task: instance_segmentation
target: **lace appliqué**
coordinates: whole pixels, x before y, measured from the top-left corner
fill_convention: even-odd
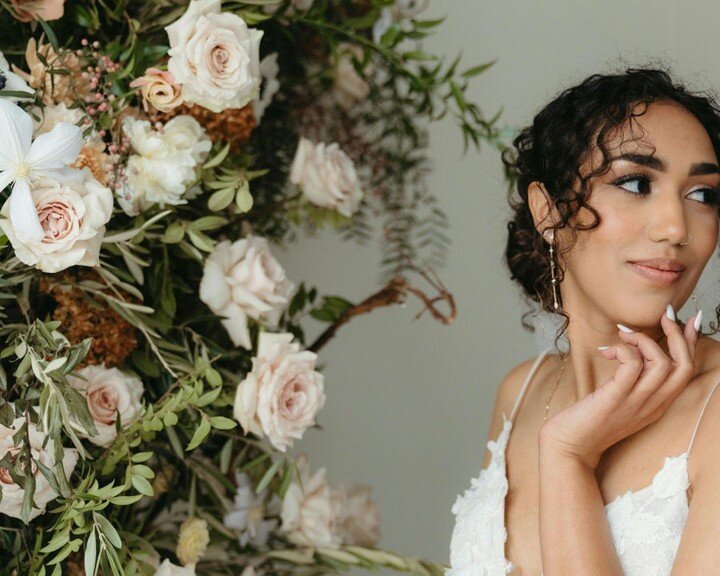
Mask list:
[[[503,428],[496,441],[488,441],[487,446],[491,453],[491,460],[487,467],[479,472],[479,476],[471,480],[470,486],[463,494],[458,496],[452,508],[452,512],[456,518],[450,545],[450,567],[445,572],[445,576],[504,576],[511,573],[515,567],[505,556],[505,543],[507,539],[507,532],[504,525],[505,499],[508,489],[506,470],[505,449],[512,423],[503,413]]]
[[[687,468],[688,452],[675,456],[666,458],[663,466],[653,479],[651,484],[636,492],[629,491],[607,504],[605,508],[614,543],[622,568],[626,574],[634,576],[668,576],[671,571],[689,511],[686,492],[690,483]]]

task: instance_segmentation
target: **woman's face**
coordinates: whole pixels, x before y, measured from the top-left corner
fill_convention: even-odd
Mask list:
[[[627,123],[623,134],[610,141],[609,152],[613,160],[607,173],[589,181],[590,195],[587,203],[598,212],[601,222],[595,230],[578,232],[577,242],[565,256],[566,270],[561,290],[564,307],[572,317],[575,310],[591,322],[602,316],[638,329],[657,327],[661,315],[669,303],[678,311],[692,293],[718,242],[718,203],[720,199],[720,170],[709,136],[698,120],[682,106],[673,102],[659,101],[650,105],[644,114],[634,118],[632,133]],[[657,267],[666,268],[667,262],[650,262],[647,269],[631,263],[656,258],[667,259],[684,268],[679,274],[657,272]],[[581,169],[582,175],[601,164],[601,153],[596,149],[594,155]],[[576,216],[577,221],[588,224],[593,221],[592,214],[583,207]],[[562,230],[558,237],[561,244],[568,230]]]

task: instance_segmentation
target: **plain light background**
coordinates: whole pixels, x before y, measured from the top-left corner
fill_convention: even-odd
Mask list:
[[[412,320],[422,304],[411,298],[406,307],[384,308],[350,321],[321,352],[319,362],[324,365],[327,402],[317,419],[324,430],[310,429],[289,453],[308,452],[312,471],[325,466],[330,483],[364,482],[373,486],[373,496],[382,511],[382,548],[447,564],[453,522],[451,506],[481,468],[495,392],[504,374],[550,342],[549,337],[524,331],[519,320],[526,309],[518,286],[511,280],[502,260],[509,214],[499,153],[488,146],[463,156],[461,130],[449,119],[431,127],[430,155],[435,169],[429,180],[449,217],[452,242],[448,266],[439,273],[458,304],[458,319],[445,327],[426,314],[418,321]],[[473,81],[469,95],[491,117],[501,106],[505,108],[500,123],[517,129],[531,122],[534,115],[562,90],[593,74],[660,62],[669,63],[675,78],[698,90],[719,88],[720,70],[717,24],[720,19],[720,4],[708,1],[674,2],[670,0],[592,2],[588,0],[524,1],[433,0],[422,18],[447,17],[437,34],[425,42],[425,48],[450,60],[461,50],[465,67],[497,59],[496,65]],[[338,294],[357,302],[379,289],[380,246],[344,243],[330,231],[275,252],[291,279],[316,285],[321,294]],[[718,267],[709,265],[696,292],[708,323],[720,295]],[[313,339],[325,325],[307,324],[308,342]],[[690,301],[679,315],[685,320],[694,309]]]

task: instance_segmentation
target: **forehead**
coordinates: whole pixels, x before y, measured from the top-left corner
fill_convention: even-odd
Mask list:
[[[604,138],[611,158],[627,152],[640,152],[646,154],[652,154],[666,161],[670,170],[686,171],[687,167],[694,163],[701,162],[717,163],[717,157],[710,138],[705,128],[695,116],[682,105],[673,101],[657,101],[648,105],[640,103],[634,107],[633,112],[637,116],[630,116],[623,125],[608,132]],[[593,167],[599,166],[603,156],[597,146],[593,144],[591,157]]]

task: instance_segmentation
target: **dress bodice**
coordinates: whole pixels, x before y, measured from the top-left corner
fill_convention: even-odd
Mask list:
[[[689,485],[688,457],[701,418],[718,381],[709,393],[694,429],[687,450],[679,455],[666,457],[663,465],[648,486],[636,491],[628,491],[604,506],[614,545],[624,572],[627,576],[669,576],[689,511],[686,492]],[[520,401],[541,360],[551,349],[546,349],[535,361],[517,398],[510,419],[503,413],[503,427],[498,437],[487,442],[491,457],[489,464],[470,483],[470,487],[457,497],[452,509],[455,521],[450,547],[450,566],[444,576],[502,576],[513,573],[515,566],[504,556],[507,533],[505,525],[505,503],[508,487],[506,460],[506,447]]]

